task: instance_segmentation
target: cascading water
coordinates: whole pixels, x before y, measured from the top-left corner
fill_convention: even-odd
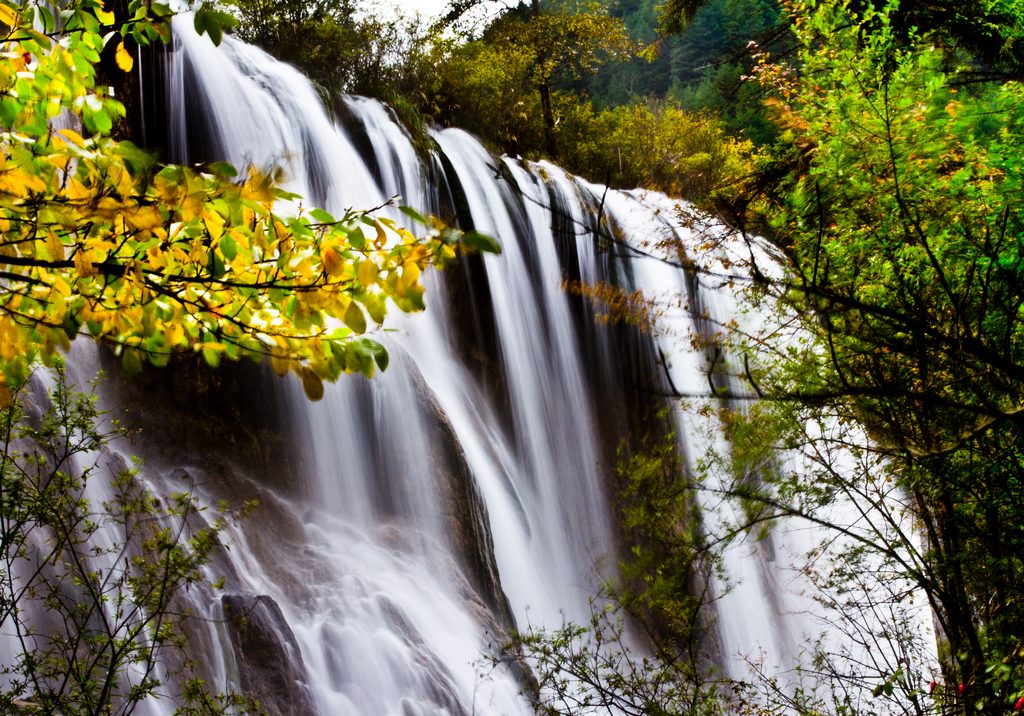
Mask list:
[[[703,518],[703,528],[711,541],[725,540],[721,572],[709,575],[725,675],[738,682],[757,683],[769,674],[777,686],[813,693],[825,687],[824,671],[807,678],[799,672],[819,653],[830,658],[843,653],[841,671],[856,663],[880,680],[897,671],[906,677],[909,690],[917,690],[919,675],[935,669],[934,634],[922,595],[904,578],[898,580],[904,617],[885,614],[883,589],[860,602],[848,597],[840,618],[822,606],[836,596],[814,584],[814,574],[828,575],[830,561],[842,562],[845,551],[857,551],[860,539],[874,540],[891,528],[913,534],[901,496],[892,492],[877,498],[855,491],[833,493],[829,506],[815,515],[819,522],[793,517],[774,520],[771,530],[736,530],[747,521],[724,467],[707,467],[706,455],[728,456],[731,449],[714,414],[724,398],[709,396],[722,389],[732,410],[745,411],[755,396],[749,385],[735,378],[743,372],[721,347],[730,334],[768,342],[778,351],[807,337],[789,317],[773,315],[770,299],[758,304],[742,298],[751,271],[782,281],[784,262],[765,241],[740,235],[662,195],[642,190],[608,193],[603,200],[620,233],[634,238],[632,272],[626,283],[661,305],[680,307],[661,316],[658,342],[669,390],[687,399],[674,407],[680,451],[691,474],[701,476],[697,498]],[[858,445],[871,445],[861,431],[833,420],[806,430],[827,432],[832,445],[829,468],[850,475],[863,474],[880,466],[866,467],[851,456]],[[774,456],[780,473],[812,474],[815,460],[796,451]],[[902,652],[892,626],[905,617],[909,642],[918,643],[919,653]],[[854,701],[864,699],[875,683],[865,680],[869,688],[845,696]],[[762,476],[750,473],[741,479],[759,481]]]
[[[652,292],[682,290],[696,309],[676,319],[693,327],[704,309],[721,319],[736,312],[729,292],[686,280],[682,271],[652,260],[620,264],[620,276],[609,275],[609,254],[598,252],[592,231],[597,205],[628,235],[661,231],[677,207],[662,197],[611,192],[572,179],[554,167],[493,158],[473,137],[453,129],[436,133],[439,156],[425,166],[406,134],[376,101],[349,99],[350,123],[360,128],[358,142],[327,118],[310,83],[293,69],[229,37],[218,49],[180,17],[174,21],[175,46],[169,74],[171,145],[179,160],[202,158],[282,170],[290,188],[329,211],[378,206],[397,194],[403,203],[430,211],[456,208],[463,225],[498,237],[504,254],[476,260],[468,291],[484,300],[469,307],[446,303],[445,276],[430,276],[425,315],[395,316],[384,339],[392,357],[390,370],[377,378],[347,377],[328,388],[322,402],[311,405],[291,381],[273,384],[294,461],[268,475],[242,464],[226,445],[217,451],[227,470],[215,475],[209,457],[170,444],[144,451],[154,492],[168,492],[184,474],[199,480],[203,500],[260,497],[259,517],[229,522],[224,534],[225,551],[210,568],[210,577],[226,576],[223,590],[197,590],[190,608],[211,620],[191,646],[210,680],[226,689],[256,690],[267,706],[281,713],[357,714],[525,714],[531,711],[516,673],[480,664],[510,629],[588,621],[591,600],[618,561],[609,445],[594,386],[612,384],[620,357],[608,334],[583,330],[561,285],[567,272],[586,281],[614,280]],[[735,589],[719,605],[719,639],[728,658],[765,650],[776,665],[792,665],[812,624],[781,560],[765,561],[761,544],[743,544],[727,556]],[[706,356],[665,345],[672,353],[671,381],[696,393],[706,390]],[[224,625],[225,611],[243,610],[263,633],[261,653]],[[705,429],[693,414],[678,414],[683,450],[693,467]],[[466,335],[483,322],[488,335],[469,338],[475,356],[466,355]],[[799,555],[805,545],[776,546],[777,554]],[[570,227],[570,245],[557,235],[559,225]],[[150,710],[169,713],[170,707],[155,702]],[[109,397],[112,412],[123,397]]]
[[[720,240],[694,260],[704,274],[684,270],[658,258],[659,252],[633,262],[636,286],[652,299],[668,302],[681,296],[686,309],[661,319],[667,325],[661,343],[663,354],[670,357],[665,366],[672,388],[690,399],[688,409],[675,411],[686,468],[695,474],[701,472],[698,462],[706,453],[729,454],[722,433],[709,414],[698,409],[714,401],[698,397],[710,395],[709,373],[716,384],[729,379],[715,370],[706,347],[729,321],[743,321],[737,332],[757,336],[758,315],[743,318],[735,291],[723,277],[731,274],[727,266],[742,264],[742,257],[730,254],[730,241]],[[797,534],[779,528],[762,540],[748,534],[728,547],[723,556],[725,575],[711,580],[717,593],[718,633],[729,676],[740,681],[751,676],[745,660],[762,660],[769,673],[778,674],[798,663],[809,642],[808,636],[821,628],[814,623],[815,607],[802,593],[806,587],[796,567],[814,545],[794,538]],[[665,197],[645,191],[634,194],[614,193],[608,196],[608,210],[626,236],[642,236],[644,244],[653,247],[663,244],[697,247],[703,240],[681,218],[679,206]],[[719,536],[723,526],[743,523],[732,500],[724,499],[725,483],[711,470],[708,488],[698,496],[709,534]],[[767,271],[779,263],[762,250],[757,265]]]
[[[463,224],[498,237],[505,248],[501,257],[487,257],[482,264],[498,353],[491,358],[502,378],[499,396],[485,392],[458,358],[449,316],[437,289],[427,314],[399,320],[400,332],[389,344],[402,358],[371,386],[359,379],[340,382],[319,406],[292,392],[292,423],[303,438],[301,452],[311,456],[311,479],[317,503],[365,535],[379,531],[381,523],[398,526],[406,549],[427,565],[437,554],[429,549],[465,549],[446,540],[444,505],[440,505],[437,466],[422,458],[431,452],[422,411],[409,410],[411,404],[428,402],[442,414],[457,440],[489,521],[501,590],[519,626],[557,626],[564,620],[586,622],[590,614],[589,600],[616,562],[614,518],[607,493],[608,469],[597,446],[601,438],[587,389],[587,371],[562,283],[564,270],[555,249],[552,186],[571,225],[586,228],[599,189],[575,183],[554,167],[544,167],[544,175],[511,160],[496,160],[470,136],[453,129],[435,135],[449,173],[448,180],[464,203]],[[396,194],[405,202],[430,209],[441,203],[430,194],[409,138],[392,122],[380,105],[363,99],[350,100],[350,110],[368,139],[375,167],[366,167],[344,134],[321,116],[311,116],[311,91],[290,71],[251,48],[229,43],[224,51],[215,52],[204,39],[179,31],[183,60],[197,68],[185,74],[193,79],[197,104],[211,118],[207,133],[218,157],[240,164],[283,162],[297,192],[310,192],[331,210],[377,205]],[[734,605],[724,607],[724,646],[729,655],[765,648],[783,663],[795,663],[803,623],[788,624],[778,608],[779,586],[758,570],[763,563],[750,556],[736,561]],[[611,192],[607,211],[630,232],[644,231],[673,207],[650,206],[618,192]],[[640,288],[679,291],[683,273],[655,262],[637,269]],[[575,258],[584,281],[610,278],[599,275],[593,236],[581,229]],[[703,381],[708,367],[677,360],[678,380]],[[323,628],[304,643],[304,654],[323,650]],[[470,657],[483,643],[481,633],[463,648]],[[454,659],[442,659],[453,674],[462,667]],[[714,293],[706,292],[693,300],[714,303]],[[397,674],[390,688],[402,694],[402,681]],[[700,434],[699,427],[684,425],[683,434]],[[352,619],[353,629],[367,630],[366,622]]]

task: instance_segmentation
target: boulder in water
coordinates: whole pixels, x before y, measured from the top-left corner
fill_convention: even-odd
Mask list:
[[[267,595],[232,594],[222,596],[222,604],[238,667],[242,690],[245,695],[257,699],[263,711],[271,716],[306,716],[318,713],[311,692],[308,674],[294,635],[277,603]]]

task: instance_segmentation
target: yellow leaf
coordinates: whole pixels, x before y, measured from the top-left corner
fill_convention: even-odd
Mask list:
[[[163,225],[163,217],[159,209],[155,206],[147,206],[145,207],[140,207],[137,211],[125,214],[125,219],[129,225],[138,230],[150,230]]]
[[[185,330],[179,321],[171,324],[171,325],[166,338],[170,346],[176,346],[182,344],[185,340]]]
[[[115,54],[115,60],[118,67],[126,73],[131,71],[133,67],[133,59],[126,49],[123,40],[118,45]],[[97,11],[98,17],[101,11]],[[109,14],[113,17],[112,13]]]
[[[10,318],[0,315],[0,359],[6,361],[10,361],[17,357],[22,351],[22,347],[18,327]]]
[[[85,141],[80,134],[71,129],[61,129],[57,132],[59,134],[72,142],[77,146],[84,149]]]
[[[95,268],[83,250],[79,249],[74,253],[74,262],[77,273],[81,276],[86,277],[95,275],[97,272]]]
[[[114,165],[108,170],[108,174],[114,179],[114,184],[119,194],[123,197],[127,197],[132,194],[134,186],[132,174],[123,165]]]
[[[71,53],[59,45],[53,49],[53,56],[57,57],[68,69],[75,70],[75,60]]]
[[[0,3],[0,21],[13,28],[20,24],[20,18],[18,12],[13,8],[5,4]]]
[[[180,205],[180,211],[182,219],[188,221],[203,213],[203,195],[197,192],[186,196]]]
[[[288,359],[272,354],[270,356],[270,363],[272,368],[276,375],[283,376],[287,374],[290,368],[290,363]]]
[[[20,169],[10,169],[0,173],[0,192],[12,195],[16,197],[27,197],[30,192],[43,192],[46,188],[45,182],[37,176],[32,175]]]
[[[408,264],[403,267],[402,275],[399,281],[399,286],[404,290],[410,289],[419,282],[420,270],[416,264]]]
[[[112,25],[115,21],[115,16],[113,12],[100,8],[95,8],[95,14],[102,24],[107,25]],[[120,62],[118,62],[119,66]]]
[[[64,250],[64,245],[61,239],[52,229],[48,234],[46,245],[48,256],[51,261],[63,261],[65,257]]]
[[[376,281],[378,273],[378,268],[372,261],[366,260],[361,262],[357,270],[357,276],[361,284],[365,287],[373,286]]]
[[[203,210],[203,221],[211,237],[215,240],[219,240],[223,232],[225,221],[224,217],[217,213],[212,211],[207,211]]]
[[[244,185],[242,194],[243,198],[250,199],[262,203],[272,203],[274,200],[273,182],[272,178],[256,169],[250,169],[250,179]]]
[[[327,247],[322,254],[324,267],[329,276],[337,276],[343,269],[345,265],[342,256],[333,247]]]
[[[65,194],[70,200],[77,201],[87,199],[91,193],[89,189],[85,187],[83,183],[73,176],[69,180],[65,189]]]
[[[171,182],[162,175],[158,174],[154,177],[152,184],[160,200],[166,203],[176,203],[178,194],[180,190],[179,185]]]
[[[96,214],[104,218],[111,219],[123,212],[124,204],[113,197],[105,196],[99,199],[96,203]]]
[[[53,277],[52,287],[65,297],[70,296],[72,291],[70,286],[61,275],[57,274]]]
[[[44,158],[44,160],[61,171],[66,171],[70,163],[70,159],[68,156],[60,155],[51,155]],[[61,138],[55,136],[52,140],[55,148],[62,149],[66,146],[64,142]]]

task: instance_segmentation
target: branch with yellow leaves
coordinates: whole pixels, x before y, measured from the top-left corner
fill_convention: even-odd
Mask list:
[[[402,211],[423,231],[418,237],[394,219],[354,210],[338,218],[318,208],[282,214],[274,207],[300,205],[298,197],[281,189],[273,175],[251,168],[241,174],[225,163],[193,168],[160,164],[133,144],[110,138],[112,119],[124,115],[124,108],[95,83],[95,65],[106,43],[118,41],[116,61],[124,72],[132,69],[131,57],[123,52],[124,37],[138,33],[139,17],[109,32],[115,18],[95,0],[81,0],[59,10],[62,28],[76,31],[55,41],[32,26],[43,9],[0,1],[0,21],[10,27],[0,60],[0,406],[10,401],[10,387],[21,384],[36,361],[49,362],[80,333],[114,344],[127,371],[139,371],[145,362],[163,366],[174,352],[196,352],[214,366],[227,359],[269,357],[275,372],[298,372],[310,398],[322,395],[322,382],[354,370],[369,375],[387,366],[387,353],[369,335],[384,319],[390,304],[406,312],[424,309],[422,272],[452,262],[462,250],[498,251],[494,239],[473,233],[464,234],[403,206]],[[145,11],[155,28],[141,40],[163,38],[167,14]],[[52,119],[62,113],[76,117],[83,131],[53,128]],[[60,24],[49,9],[43,29]]]

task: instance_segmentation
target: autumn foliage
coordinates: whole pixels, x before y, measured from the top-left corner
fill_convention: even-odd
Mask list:
[[[455,258],[461,234],[438,226],[419,239],[393,219],[353,211],[339,218],[317,209],[305,210],[298,197],[281,190],[274,175],[251,168],[239,175],[226,163],[194,168],[162,165],[132,143],[111,138],[112,126],[125,110],[97,80],[96,68],[103,48],[115,42],[115,62],[126,73],[135,63],[128,46],[167,38],[167,6],[134,2],[124,23],[94,0],[81,0],[54,14],[44,6],[0,2],[3,56],[0,62],[0,282],[0,404],[10,400],[10,388],[24,379],[34,362],[51,360],[77,336],[87,334],[113,344],[127,370],[138,370],[146,362],[163,366],[175,351],[199,352],[211,366],[228,359],[269,357],[276,372],[298,372],[311,398],[320,396],[322,379],[332,380],[345,370],[371,374],[387,365],[386,352],[366,334],[384,319],[389,300],[403,310],[423,309],[422,270]],[[412,221],[426,228],[426,219],[407,208]],[[203,25],[213,38],[210,28],[217,16],[204,16]],[[497,248],[480,238],[476,248]],[[282,202],[295,209],[280,214]]]

